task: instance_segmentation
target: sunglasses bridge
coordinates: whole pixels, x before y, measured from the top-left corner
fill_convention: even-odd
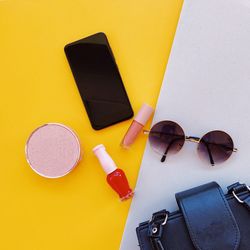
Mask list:
[[[199,143],[200,142],[200,138],[199,137],[189,136],[185,136],[185,140],[190,142]]]

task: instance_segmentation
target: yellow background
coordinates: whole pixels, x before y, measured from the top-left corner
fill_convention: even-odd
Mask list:
[[[118,165],[124,169],[132,187],[135,187],[146,138],[143,134],[128,152],[118,146],[132,120],[126,121],[100,131],[94,131],[90,125],[63,51],[64,45],[94,33],[101,31],[106,33],[114,54],[133,108],[136,113],[144,101],[155,107],[182,4],[182,0],[94,0],[54,1],[48,0],[6,1],[0,0],[0,82],[1,86],[0,107],[0,150],[1,154],[0,191],[0,250],[65,250],[118,249],[121,239],[131,201],[121,203],[117,196],[106,183],[105,175],[91,151],[96,144],[103,143]],[[42,178],[32,171],[25,160],[24,147],[26,140],[33,129],[47,122],[58,122],[70,126],[79,135],[84,153],[83,160],[75,170],[65,177],[54,180]]]

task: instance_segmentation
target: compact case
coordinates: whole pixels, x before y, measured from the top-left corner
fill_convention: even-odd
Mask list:
[[[70,128],[62,124],[56,123],[49,123],[41,126],[32,132],[26,143],[25,150],[26,158],[31,168],[38,174],[44,177],[49,178],[58,178],[64,176],[70,172],[76,167],[79,162],[81,158],[81,151],[80,142],[77,136],[74,131]]]
[[[236,183],[228,187],[228,194],[224,195],[222,190],[216,182],[212,182],[207,184],[176,194],[176,199],[180,210],[173,213],[170,213],[165,210],[154,213],[151,220],[141,223],[136,230],[140,248],[142,250],[196,250],[250,250],[250,188],[244,184]]]

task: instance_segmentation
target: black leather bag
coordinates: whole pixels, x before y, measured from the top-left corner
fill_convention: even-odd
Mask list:
[[[225,195],[219,185],[215,181],[207,184],[176,194],[176,199],[179,207],[179,211],[171,213],[165,210],[154,213],[151,220],[141,223],[136,230],[139,243],[141,250],[232,250],[250,250],[250,188],[244,184],[236,183],[228,187],[228,194]]]

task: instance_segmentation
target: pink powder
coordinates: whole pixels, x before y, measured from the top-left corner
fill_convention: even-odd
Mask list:
[[[26,154],[27,160],[32,169],[37,173],[42,176],[49,178],[54,178],[61,177],[65,175],[71,171],[78,163],[80,159],[80,144],[78,138],[74,132],[66,126],[59,124],[54,123],[50,123],[42,126],[38,128],[32,133],[27,142],[26,147]]]

